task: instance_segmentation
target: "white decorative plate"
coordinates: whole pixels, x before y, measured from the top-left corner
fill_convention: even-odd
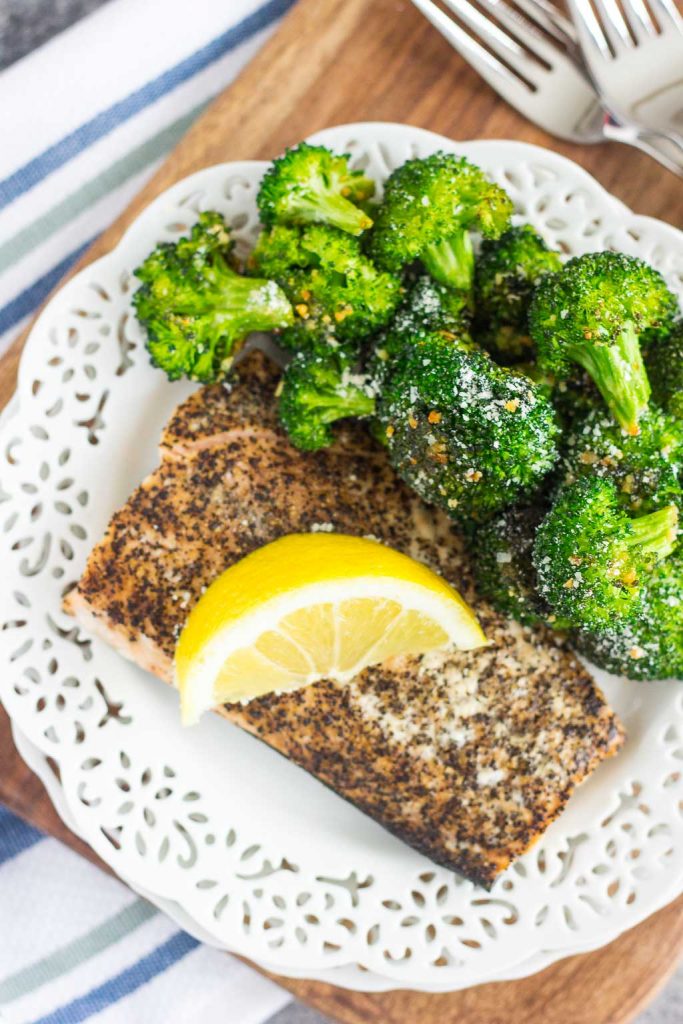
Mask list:
[[[79,274],[49,304],[31,333],[20,367],[18,395],[0,433],[0,693],[29,762],[46,774],[48,757],[59,765],[60,780],[49,787],[67,821],[122,877],[203,937],[283,974],[323,978],[349,987],[447,990],[530,973],[563,956],[604,944],[674,898],[683,888],[683,687],[675,684],[639,684],[599,676],[629,732],[627,748],[586,783],[534,850],[512,867],[489,894],[421,857],[296,767],[225,721],[210,716],[193,730],[180,729],[176,693],[82,632],[60,609],[60,594],[78,575],[113,511],[156,463],[156,442],[170,412],[191,388],[169,383],[150,366],[130,308],[131,271],[157,242],[185,232],[202,208],[220,209],[245,246],[256,232],[255,188],[266,165],[250,162],[209,168],[174,186],[144,211],[114,251]],[[402,160],[442,148],[466,154],[510,190],[520,217],[535,224],[550,242],[570,254],[611,247],[643,256],[664,272],[673,288],[683,294],[683,235],[662,223],[633,215],[578,167],[551,152],[514,142],[457,143],[408,126],[367,124],[330,129],[314,138],[352,156],[380,181]]]

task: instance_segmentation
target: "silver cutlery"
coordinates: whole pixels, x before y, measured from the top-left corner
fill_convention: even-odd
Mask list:
[[[672,0],[650,0],[648,8],[642,0],[621,0],[621,6],[614,0],[596,0],[594,9],[589,0],[568,0],[585,63],[605,105],[621,122],[664,134],[683,147],[683,20]]]
[[[631,145],[651,155],[670,170],[683,177],[683,147],[655,132],[647,132],[631,124],[621,124],[605,111],[582,63],[573,26],[546,0],[517,0],[517,9],[499,0],[485,1],[486,15],[466,0],[444,0],[444,4],[458,19],[452,17],[430,0],[411,0],[414,4],[446,39],[497,92],[527,118],[558,137],[574,142],[591,144],[611,140]]]

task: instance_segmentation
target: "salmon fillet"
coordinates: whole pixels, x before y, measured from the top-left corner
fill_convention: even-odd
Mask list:
[[[161,463],[113,517],[103,540],[93,549],[80,582],[65,598],[65,607],[85,627],[164,680],[171,681],[174,646],[185,619],[206,586],[225,568],[261,545],[289,533],[325,529],[376,538],[425,562],[452,582],[474,606],[491,645],[471,653],[447,652],[398,659],[367,670],[347,686],[325,680],[296,692],[257,699],[245,706],[226,706],[218,712],[260,738],[424,854],[486,887],[537,839],[562,810],[576,786],[623,744],[623,728],[596,685],[575,657],[551,633],[529,631],[502,618],[476,596],[463,543],[445,516],[427,507],[395,477],[383,453],[362,429],[347,429],[333,449],[306,455],[291,448],[276,420],[274,397],[278,373],[259,352],[244,361],[231,388],[212,386],[197,391],[176,410],[161,439]]]

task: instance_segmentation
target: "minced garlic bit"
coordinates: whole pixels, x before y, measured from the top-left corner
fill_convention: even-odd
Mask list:
[[[300,303],[295,306],[295,309],[299,316],[303,318],[307,318],[309,313],[309,309],[308,305],[304,303]]]
[[[516,412],[519,407],[520,403],[519,398],[515,398],[509,400],[505,402],[505,408],[510,412]]]
[[[442,414],[435,410],[431,410],[428,415],[428,419],[429,423],[433,424],[437,424],[441,422],[442,418]]]

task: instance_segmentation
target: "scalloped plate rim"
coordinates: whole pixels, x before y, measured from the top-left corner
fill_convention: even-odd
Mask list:
[[[319,141],[331,132],[376,131],[403,132],[407,129],[437,144],[458,148],[477,146],[490,151],[502,145],[547,159],[549,152],[554,161],[566,164],[573,174],[580,173],[592,187],[600,190],[605,202],[612,204],[614,209],[640,223],[654,223],[677,241],[683,241],[683,234],[674,227],[656,219],[635,214],[608,192],[587,172],[572,161],[544,148],[512,140],[451,140],[432,132],[412,126],[379,122],[365,122],[326,129],[311,136],[312,141]],[[75,285],[113,257],[121,247],[128,245],[138,231],[144,233],[144,216],[158,205],[168,201],[179,190],[184,190],[209,170],[225,169],[237,172],[242,165],[266,167],[267,161],[237,161],[202,169],[175,183],[153,200],[129,226],[113,249],[81,270],[55,294],[36,321],[28,338],[19,366],[19,391],[28,372],[28,356],[32,350],[31,343],[47,315],[52,312],[69,285]],[[549,950],[533,955],[551,958],[530,970],[538,970],[557,959],[603,945],[615,938],[624,930],[618,927],[612,934],[602,938],[593,946],[582,945],[573,949]],[[656,906],[651,902],[640,921],[671,901],[681,889],[679,884],[676,892],[666,892]],[[4,430],[9,421],[17,411],[17,395],[15,395],[0,417],[0,428]],[[401,987],[398,982],[386,976],[389,987]],[[433,990],[438,991],[454,990],[452,983],[446,988]],[[278,965],[270,968],[284,973],[283,968]],[[516,967],[521,968],[526,961],[520,961]],[[498,980],[497,975],[489,980]]]

